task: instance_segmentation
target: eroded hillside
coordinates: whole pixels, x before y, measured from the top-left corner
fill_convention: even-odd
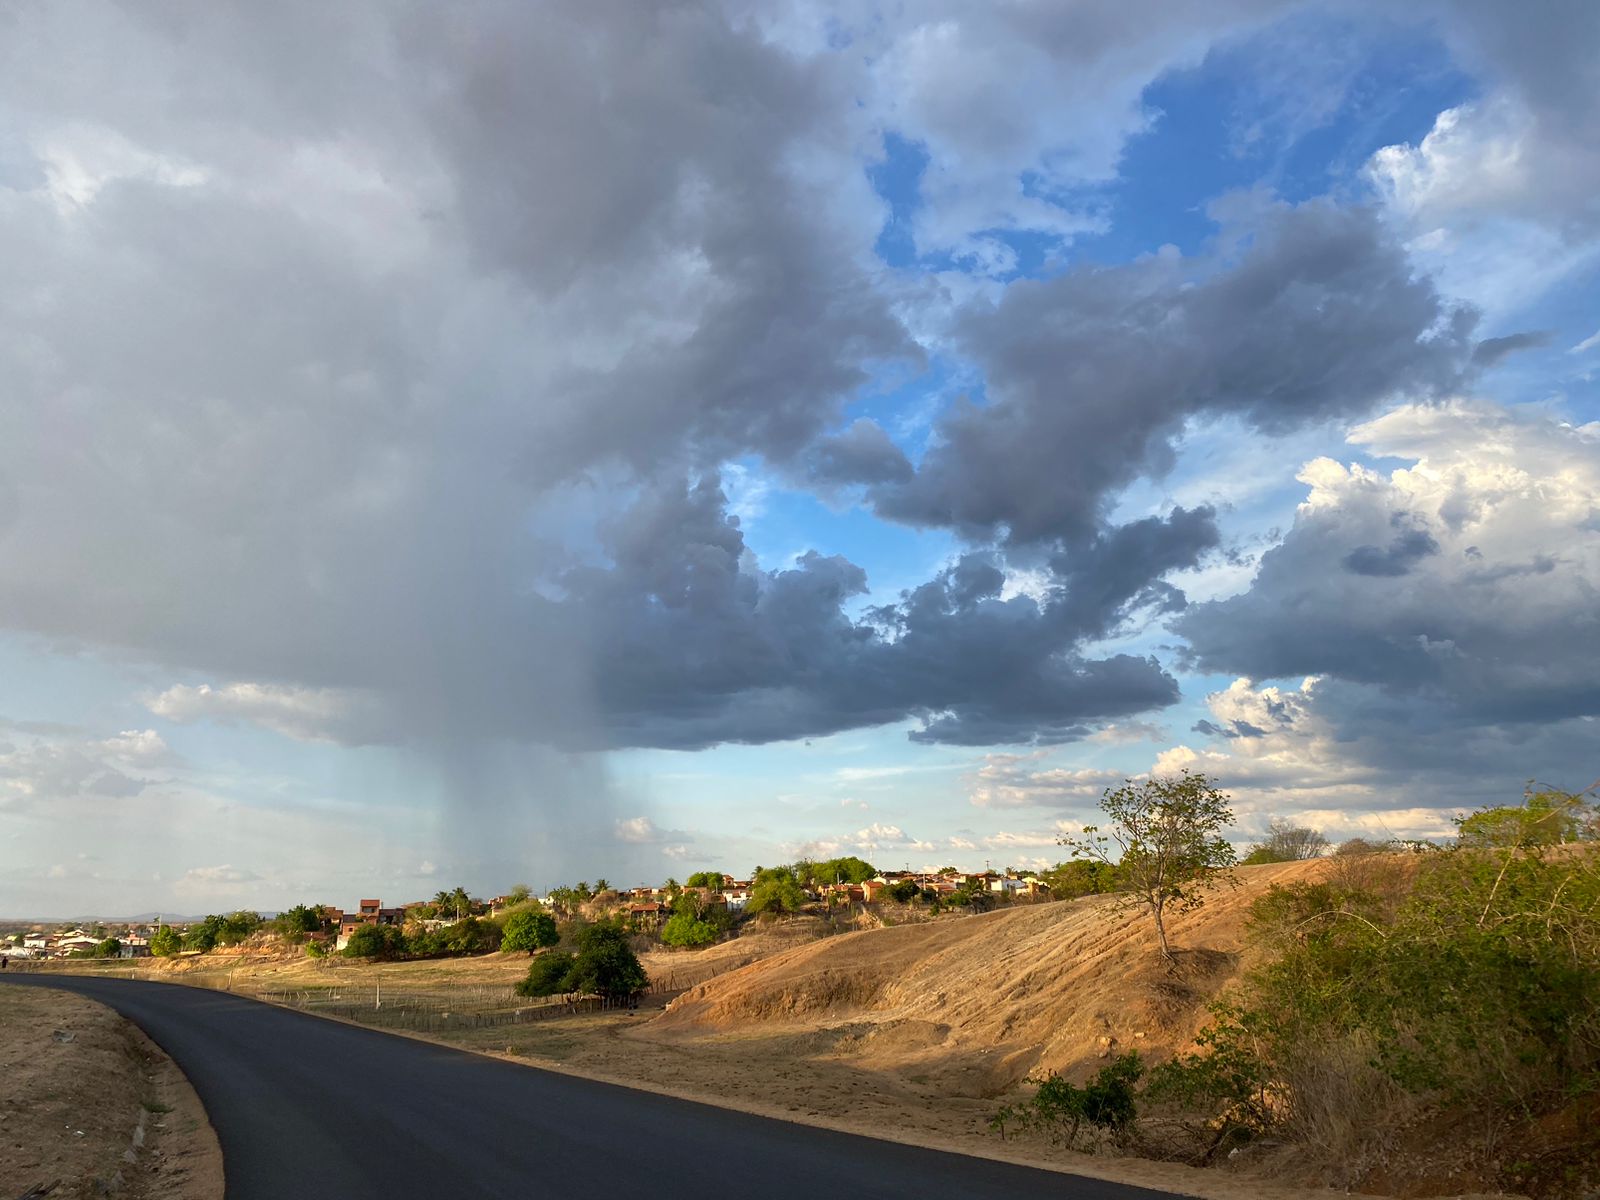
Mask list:
[[[1168,918],[1179,964],[1170,971],[1157,954],[1150,919],[1105,897],[1004,909],[987,914],[851,933],[812,942],[710,980],[680,997],[640,1034],[675,1041],[765,1037],[807,1040],[817,1054],[934,1083],[950,1094],[991,1097],[1007,1090],[1037,1068],[1076,1073],[1114,1050],[1136,1048],[1159,1059],[1189,1044],[1207,1019],[1206,1005],[1237,977],[1245,961],[1244,926],[1248,904],[1272,884],[1312,878],[1328,864],[1310,862],[1239,869],[1237,888],[1218,890],[1198,910]]]

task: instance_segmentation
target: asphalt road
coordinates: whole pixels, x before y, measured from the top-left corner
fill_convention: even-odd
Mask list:
[[[902,1197],[935,1200],[945,1197],[1070,1197],[1074,1200],[1157,1200],[1163,1193],[817,1129],[553,1073],[329,1021],[227,994],[169,984],[21,973],[0,976],[5,985],[60,987],[104,1002],[138,1024],[186,1073],[207,1109],[223,1150],[229,1200],[459,1200],[581,1196],[647,1198],[749,1196],[753,1200]]]

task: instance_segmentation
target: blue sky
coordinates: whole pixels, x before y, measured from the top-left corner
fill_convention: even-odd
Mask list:
[[[1045,865],[1109,783],[1151,772],[1203,769],[1234,796],[1241,843],[1277,814],[1346,835],[1440,836],[1461,807],[1513,799],[1529,777],[1579,789],[1596,777],[1595,595],[1600,583],[1600,157],[1585,135],[1600,111],[1596,14],[1576,3],[1517,18],[1492,6],[1423,5],[1401,17],[1365,4],[1280,2],[1177,13],[1164,6],[683,5],[639,27],[573,4],[541,19],[489,6],[195,14],[175,24],[40,10],[21,19],[1,73],[0,226],[15,277],[1,288],[0,420],[0,914],[201,910],[606,878],[631,883],[848,851],[887,865]]]

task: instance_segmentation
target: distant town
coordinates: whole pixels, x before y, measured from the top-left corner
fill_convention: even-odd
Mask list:
[[[684,945],[703,944],[726,932],[738,918],[816,909],[833,913],[849,907],[865,913],[888,905],[929,911],[982,910],[1002,904],[1053,899],[1061,881],[1049,878],[1076,865],[1064,864],[1054,872],[1030,873],[1009,869],[968,872],[950,866],[937,871],[879,870],[859,858],[849,858],[756,869],[748,879],[710,871],[656,885],[616,889],[605,878],[557,887],[540,896],[523,884],[491,898],[474,897],[461,887],[431,897],[387,906],[381,898],[360,898],[349,908],[328,904],[302,904],[281,912],[238,911],[206,917],[66,923],[0,923],[0,960],[87,958],[137,958],[159,955],[199,954],[273,932],[306,944],[310,953],[342,952],[363,927],[403,930],[424,940],[484,919],[491,923],[520,910],[541,910],[566,919],[607,919],[619,922],[630,932]],[[686,918],[687,934],[674,939],[668,928],[675,914]],[[458,952],[495,948],[470,936]]]

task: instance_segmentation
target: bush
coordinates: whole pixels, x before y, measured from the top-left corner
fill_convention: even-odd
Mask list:
[[[668,945],[680,947],[692,947],[705,945],[715,941],[718,936],[718,931],[713,925],[690,914],[680,912],[668,919],[661,932],[661,940]]]
[[[648,986],[648,978],[628,942],[627,936],[619,923],[599,922],[582,930],[578,935],[578,952],[574,954],[558,950],[546,950],[534,956],[525,979],[515,988],[520,995],[545,996],[570,993],[598,995],[611,999],[625,998],[636,994]]]
[[[403,932],[397,926],[364,924],[352,931],[343,953],[346,957],[390,960],[404,957],[409,948]]]
[[[886,896],[892,901],[902,904],[909,904],[921,897],[921,888],[915,883],[908,880],[902,880],[888,886],[885,890]]]
[[[618,923],[599,922],[583,930],[578,937],[578,951],[567,979],[565,990],[598,995],[613,999],[630,997],[645,989],[650,981],[628,942],[626,933]]]
[[[793,871],[786,868],[773,868],[759,872],[745,910],[751,914],[772,913],[792,913],[798,911],[806,902],[806,896]]]
[[[1451,1114],[1457,1127],[1480,1129],[1486,1162],[1496,1137],[1511,1124],[1561,1110],[1593,1087],[1600,1068],[1600,864],[1594,853],[1531,846],[1493,851],[1470,844],[1417,861],[1414,887],[1403,896],[1372,873],[1336,874],[1326,883],[1274,888],[1252,905],[1251,935],[1276,953],[1247,977],[1235,1000],[1214,1007],[1215,1022],[1200,1038],[1201,1050],[1152,1072],[1150,1093],[1203,1110],[1212,1118],[1316,1148],[1331,1161],[1353,1162],[1411,1114],[1431,1109]],[[1519,819],[1497,815],[1476,828],[1519,828]]]
[[[527,975],[516,987],[517,994],[532,997],[543,997],[560,994],[567,991],[565,983],[572,970],[575,959],[573,954],[557,950],[547,950],[535,955],[531,961]]]
[[[555,919],[546,913],[530,910],[523,910],[510,915],[504,923],[501,950],[505,952],[518,952],[525,951],[531,954],[538,950],[554,946],[560,941]]]
[[[163,957],[176,955],[182,947],[182,939],[176,929],[166,925],[160,925],[150,938],[151,955]]]
[[[1035,1095],[1021,1104],[1001,1108],[989,1123],[1003,1134],[1008,1125],[1039,1131],[1075,1150],[1081,1133],[1086,1135],[1084,1148],[1092,1149],[1104,1136],[1125,1143],[1137,1119],[1137,1103],[1134,1089],[1145,1069],[1137,1051],[1118,1056],[1080,1089],[1053,1072],[1040,1080]]]
[[[305,942],[305,953],[307,957],[315,959],[325,958],[328,952],[327,947],[322,941],[312,939]]]
[[[492,922],[469,917],[463,920],[423,934],[408,940],[407,949],[411,957],[422,958],[455,957],[491,952],[501,945],[501,929]]]

